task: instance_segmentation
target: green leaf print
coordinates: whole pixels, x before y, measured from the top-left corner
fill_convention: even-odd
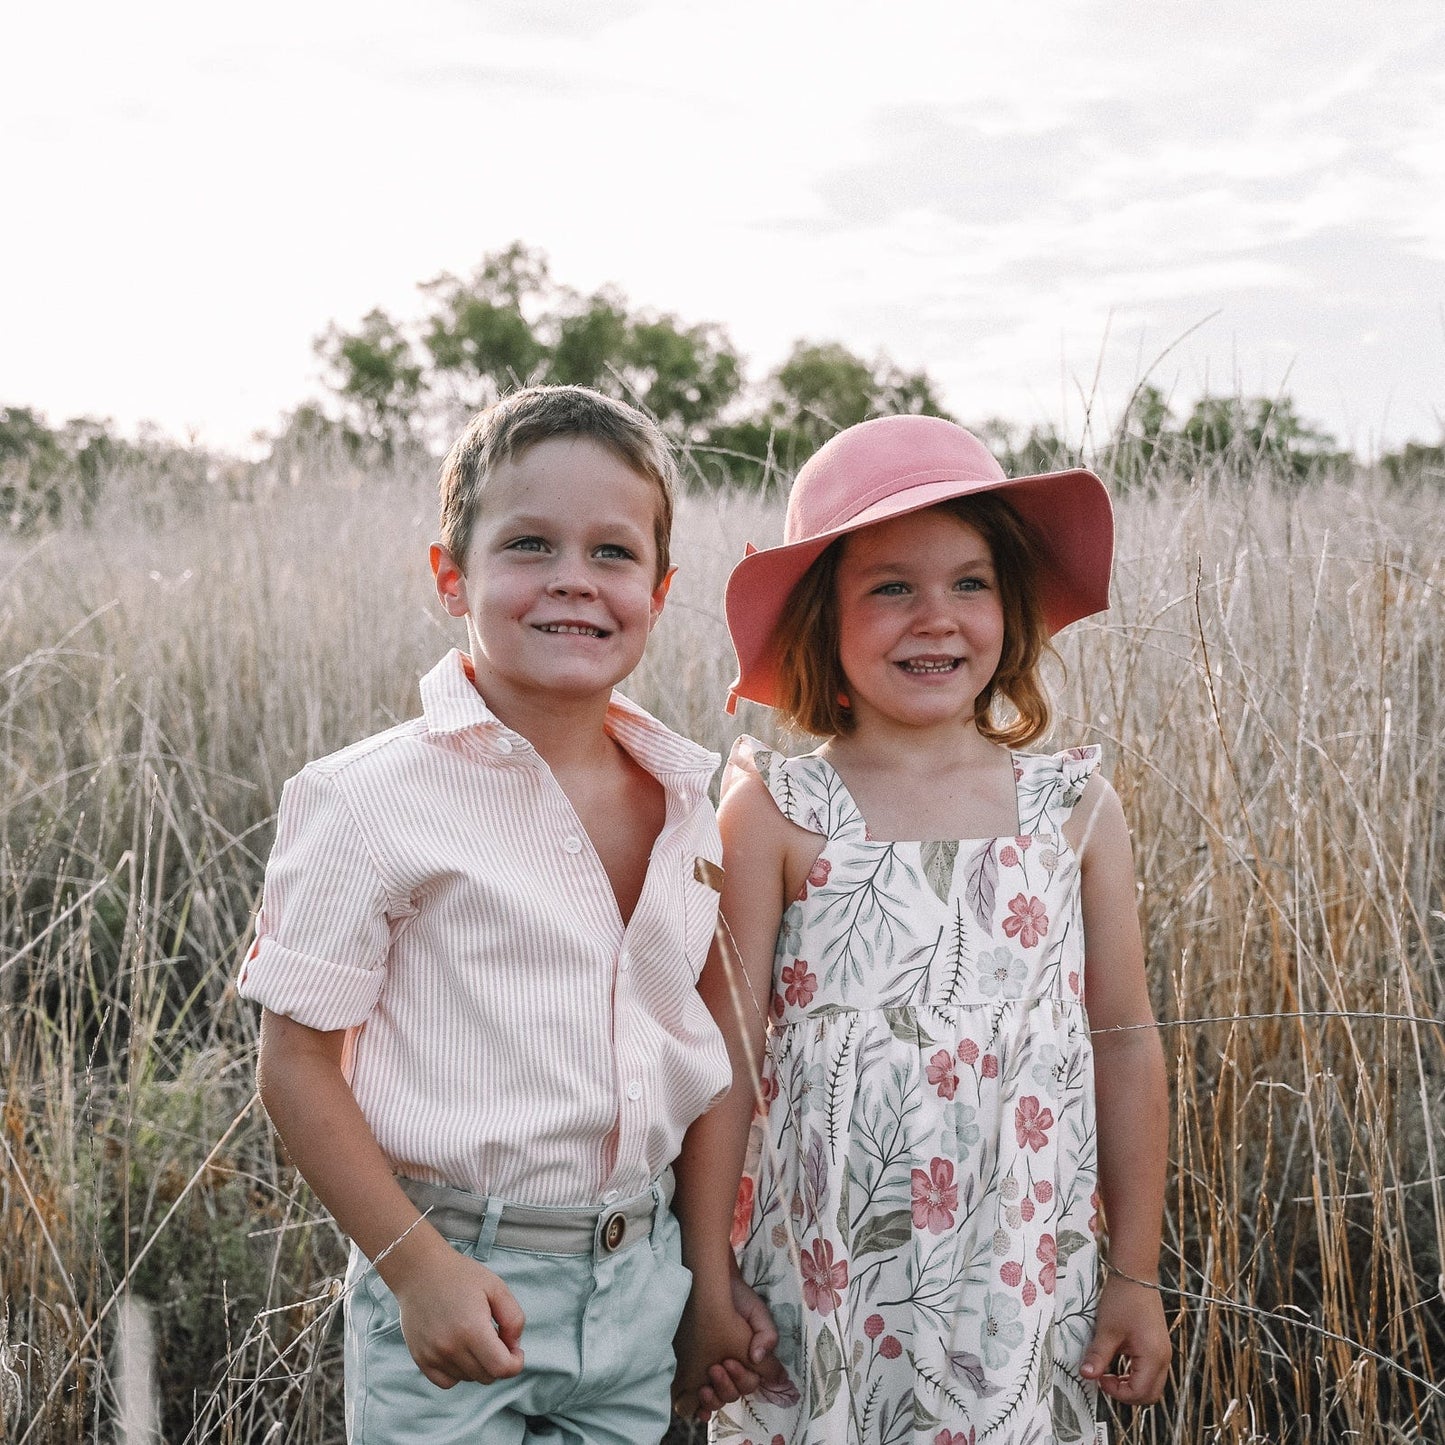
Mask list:
[[[999,867],[995,842],[991,840],[978,849],[967,861],[964,884],[964,895],[981,929],[991,933]]]
[[[1074,1402],[1062,1387],[1056,1385],[1053,1395],[1051,1410],[1055,1439],[1059,1442],[1074,1442],[1084,1440],[1086,1428],[1092,1428],[1092,1422],[1085,1422]]]
[[[827,1413],[833,1406],[840,1388],[845,1367],[835,1332],[831,1327],[825,1327],[819,1335],[812,1363],[814,1385],[811,1418],[816,1418]]]
[[[918,1014],[914,1009],[906,1007],[884,1008],[885,1019],[893,1036],[903,1042],[923,1048],[933,1048],[937,1042],[921,1025]]]
[[[934,892],[942,902],[947,902],[950,896],[955,863],[959,849],[958,841],[927,841],[921,845],[921,858],[924,874]]]
[[[950,1373],[957,1379],[966,1384],[981,1398],[987,1398],[1001,1393],[1001,1387],[989,1382],[983,1361],[976,1355],[966,1351],[951,1351],[946,1351],[946,1360]]]
[[[871,1215],[865,1218],[853,1240],[852,1253],[855,1258],[871,1254],[890,1252],[900,1248],[909,1242],[912,1232],[911,1212],[907,1208],[878,1215]]]
[[[1056,1240],[1057,1268],[1061,1270],[1065,1267],[1072,1256],[1089,1243],[1088,1238],[1078,1231],[1065,1229],[1060,1232]]]

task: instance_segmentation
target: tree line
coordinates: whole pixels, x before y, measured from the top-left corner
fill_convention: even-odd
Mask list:
[[[273,477],[286,457],[293,480],[320,448],[345,456],[356,470],[426,465],[467,416],[514,387],[532,382],[586,384],[649,410],[687,455],[687,472],[721,485],[754,485],[774,474],[788,475],[835,430],[873,416],[901,413],[951,416],[926,370],[907,371],[883,356],[868,361],[837,342],[799,340],[779,367],[754,384],[724,327],[634,307],[612,286],[585,294],[554,280],[545,254],[519,242],[484,257],[468,277],[446,273],[419,287],[425,301],[420,316],[401,320],[376,307],[351,330],[334,324],[315,342],[329,395],[297,406],[270,442]],[[1328,435],[1299,415],[1290,397],[1202,397],[1179,419],[1162,389],[1145,381],[1090,459],[1120,488],[1170,474],[1239,475],[1298,481],[1350,471],[1359,464]],[[221,479],[246,482],[246,467],[166,440],[153,432],[125,441],[105,422],[83,417],[52,429],[33,408],[0,406],[0,528],[22,533],[92,516],[103,492],[121,478],[162,477],[173,496]],[[999,419],[964,419],[986,439],[1010,473],[1077,464],[1082,450],[1050,427],[1019,428]],[[1379,470],[1396,482],[1445,479],[1445,447],[1412,443],[1379,459]]]

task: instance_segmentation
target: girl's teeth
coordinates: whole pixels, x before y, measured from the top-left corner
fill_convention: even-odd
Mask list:
[[[906,670],[917,672],[941,673],[953,670],[956,665],[957,659],[938,662],[931,662],[911,661],[903,664]]]

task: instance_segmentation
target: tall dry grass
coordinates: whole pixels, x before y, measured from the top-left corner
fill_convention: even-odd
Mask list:
[[[58,1444],[156,1434],[171,1442],[340,1441],[337,1235],[279,1156],[253,1095],[254,1018],[230,983],[255,903],[281,781],[304,761],[415,711],[415,677],[455,636],[431,600],[425,562],[433,499],[422,479],[414,487],[278,492],[243,503],[209,502],[181,520],[112,516],[93,531],[0,550],[0,1372],[4,1439]],[[1178,1358],[1166,1404],[1115,1425],[1132,1442],[1432,1441],[1444,1438],[1445,1042],[1445,496],[1336,486],[1285,492],[1261,476],[1249,487],[1181,477],[1122,499],[1115,608],[1066,637],[1058,739],[1103,742],[1134,828],[1152,976],[1176,1097],[1165,1284]],[[777,536],[778,500],[716,495],[692,496],[680,513],[678,586],[632,693],[676,726],[723,750],[738,726],[767,733],[766,713],[719,711],[730,669],[718,598],[741,542]],[[136,1379],[155,1378],[159,1421],[136,1402]],[[122,1325],[148,1319],[153,1355]]]

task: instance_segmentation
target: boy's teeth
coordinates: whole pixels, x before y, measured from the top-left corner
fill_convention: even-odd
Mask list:
[[[567,625],[549,625],[542,630],[557,634],[591,636],[600,637],[602,634],[600,629],[590,627]]]

